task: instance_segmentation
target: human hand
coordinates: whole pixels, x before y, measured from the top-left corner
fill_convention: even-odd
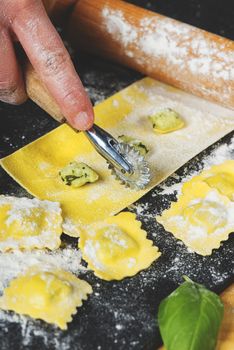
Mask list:
[[[80,130],[85,130],[91,127],[94,119],[92,105],[76,72],[69,55],[59,35],[48,17],[41,0],[0,0],[0,100],[6,102],[14,104],[20,104],[27,99],[21,70],[15,54],[13,41],[18,40],[24,49],[31,63],[53,98],[56,100],[63,114],[72,126]]]

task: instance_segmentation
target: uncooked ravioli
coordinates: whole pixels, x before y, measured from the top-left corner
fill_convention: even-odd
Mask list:
[[[11,281],[9,286],[5,289],[2,297],[0,297],[0,308],[4,310],[10,310],[20,314],[29,316],[36,319],[40,319],[56,325],[62,329],[67,329],[67,323],[72,320],[72,315],[76,314],[76,309],[82,305],[83,301],[87,299],[87,295],[92,293],[92,287],[85,281],[81,280],[71,273],[63,270],[44,270],[39,267],[37,268],[31,268],[24,274]]]
[[[227,161],[220,165],[214,166],[198,175],[193,178],[182,186],[182,193],[179,197],[177,202],[172,204],[170,208],[164,211],[161,216],[157,216],[157,221],[163,225],[165,229],[173,234],[176,238],[180,239],[193,251],[202,255],[208,255],[212,253],[212,250],[219,247],[222,241],[228,239],[229,234],[234,231],[234,201],[229,199],[233,199],[234,187],[233,176],[234,178],[234,161]]]
[[[62,218],[60,205],[56,202],[46,201],[41,201],[37,199],[21,198],[6,196],[0,196],[0,251],[4,252],[8,250],[18,249],[48,248],[52,250],[59,248],[61,242],[60,237],[62,233]]]
[[[88,268],[94,271],[94,274],[104,280],[120,280],[126,277],[134,275],[140,271],[150,266],[161,254],[156,246],[153,246],[153,242],[146,237],[146,233],[141,227],[141,222],[137,221],[134,213],[124,212],[115,216],[89,226],[80,232],[79,247],[81,249],[83,258],[88,264]]]

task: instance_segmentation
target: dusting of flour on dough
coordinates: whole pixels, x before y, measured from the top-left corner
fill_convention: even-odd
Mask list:
[[[29,267],[37,265],[50,269],[61,269],[72,272],[78,276],[80,272],[84,273],[88,270],[81,264],[81,252],[75,248],[66,245],[66,247],[52,252],[44,250],[37,250],[29,252],[23,251],[19,251],[4,253],[5,254],[0,253],[0,294],[2,294],[4,289],[9,283],[9,282],[20,274],[24,273]],[[53,349],[66,349],[70,349],[68,340],[63,340],[61,336],[64,333],[55,328],[54,326],[51,335],[45,330],[40,321],[31,319],[25,316],[18,315],[18,314],[0,311],[0,327],[7,332],[10,324],[14,324],[19,325],[22,337],[22,343],[24,346],[32,344],[34,338],[37,336],[43,339],[43,343],[49,346],[53,346]],[[5,350],[4,346],[1,346],[1,350]]]
[[[18,249],[23,246],[25,249],[42,248],[46,247],[52,249],[56,249],[60,244],[59,229],[62,234],[62,227],[61,229],[62,220],[60,204],[59,203],[46,200],[39,200],[36,198],[31,199],[24,197],[19,198],[12,196],[6,196],[0,195],[0,207],[9,207],[6,214],[6,221],[5,219],[6,230],[2,229],[1,235],[6,234],[9,227],[20,222],[20,228],[24,233],[24,235],[18,239],[14,239],[11,235],[1,239],[0,246],[0,251],[5,251],[11,249]],[[40,225],[37,221],[37,219],[41,214],[45,214],[44,225]],[[37,232],[39,228],[40,230],[39,235]],[[35,215],[35,219],[31,219],[34,217]]]
[[[23,273],[30,267],[34,265],[48,266],[48,268],[63,269],[77,274],[81,271],[85,271],[87,269],[81,265],[81,252],[77,249],[68,246],[68,247],[54,251],[41,250],[27,251],[17,251],[4,253],[0,253],[0,293],[2,293],[4,288],[6,287],[10,280]]]
[[[201,163],[199,169],[197,169],[193,171],[187,175],[183,177],[182,181],[178,182],[179,177],[175,174],[172,175],[172,179],[173,177],[178,180],[177,181],[177,182],[173,184],[167,185],[166,181],[158,187],[163,191],[160,193],[168,195],[175,193],[176,193],[180,194],[181,192],[182,185],[193,177],[197,175],[202,171],[200,170],[206,170],[210,168],[211,166],[220,164],[227,160],[234,159],[234,138],[233,136],[230,142],[231,143],[220,145],[212,151],[210,155],[205,158],[204,159]],[[186,172],[186,168],[185,166],[185,170]]]

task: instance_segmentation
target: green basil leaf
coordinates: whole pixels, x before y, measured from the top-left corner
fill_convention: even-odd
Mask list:
[[[171,294],[160,303],[158,317],[158,321],[161,334],[164,344],[167,350],[214,350],[220,325],[223,317],[223,305],[218,295],[208,290],[203,286],[192,281],[186,278],[186,281],[182,284]]]

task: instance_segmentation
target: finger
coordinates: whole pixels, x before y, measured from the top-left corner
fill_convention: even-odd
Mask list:
[[[13,104],[19,104],[24,102],[27,98],[26,91],[25,93],[24,85],[21,72],[18,64],[16,58],[13,45],[11,39],[9,32],[4,28],[0,27],[0,99],[1,101]]]
[[[92,126],[94,117],[92,105],[76,72],[69,55],[63,44],[61,39],[47,16],[44,8],[41,2],[37,1],[30,1],[31,5],[22,9],[14,19],[13,24],[13,28],[26,52],[26,53],[35,69],[51,94],[55,99],[60,107],[62,112],[72,126],[80,130],[88,129]]]

